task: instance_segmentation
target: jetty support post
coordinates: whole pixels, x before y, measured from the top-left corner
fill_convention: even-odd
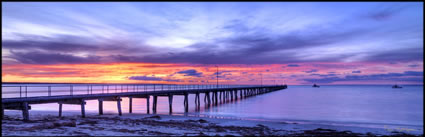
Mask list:
[[[28,102],[23,102],[22,104],[23,106],[22,110],[23,116],[24,121],[29,121],[29,115],[28,106]]]
[[[99,99],[98,100],[99,104],[98,108],[99,106],[98,111],[99,109],[99,115],[103,115],[103,99],[101,98]]]
[[[85,118],[85,102],[86,104],[85,100],[81,99],[81,109],[82,117]]]
[[[207,105],[207,92],[204,92],[204,104]]]
[[[215,97],[215,104],[217,107],[218,103],[218,91],[216,91],[215,93],[214,91]]]
[[[188,112],[188,103],[189,105],[188,100],[188,93],[185,93],[184,98],[184,104],[185,112]]]
[[[198,91],[196,94],[197,102],[197,106],[199,110],[200,107],[200,93]]]
[[[231,100],[232,102],[234,97],[233,93],[234,95],[234,90],[232,90],[230,91],[231,97],[230,95]]]
[[[152,110],[153,108],[153,113],[156,113],[157,107],[157,97],[159,96],[154,95],[153,98],[153,105]]]
[[[242,89],[238,92],[241,94],[239,95],[241,100],[243,98],[242,94],[244,90],[245,89]]]
[[[224,103],[225,101],[225,93],[227,92],[223,91],[222,90],[222,94],[223,94],[221,99],[221,103]]]
[[[59,103],[59,117],[62,117],[62,106],[63,104],[59,102],[58,105]]]
[[[117,104],[119,116],[122,116],[121,105],[120,101],[121,103],[121,99],[118,95],[118,97],[116,97],[117,101]]]
[[[132,113],[132,97],[129,97],[129,113]]]
[[[198,95],[198,91],[196,94],[195,92],[195,100],[194,103],[195,101],[195,106],[197,106]]]
[[[172,105],[173,95],[171,94],[168,95],[169,103],[169,112],[171,115],[172,111]]]
[[[151,113],[150,112],[149,110],[151,109],[149,109],[150,105],[150,97],[149,94],[146,98],[147,106],[147,114]]]
[[[211,102],[211,98],[209,92],[207,92],[208,106],[210,106]]]
[[[222,101],[222,91],[219,91],[219,99],[221,103]]]

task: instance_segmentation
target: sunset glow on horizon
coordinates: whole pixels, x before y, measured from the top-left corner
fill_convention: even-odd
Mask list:
[[[109,64],[77,64],[71,65],[67,64],[57,65],[31,65],[27,64],[2,66],[3,71],[2,75],[4,82],[41,82],[50,83],[134,83],[167,84],[216,84],[216,65],[171,64],[133,63],[111,63]],[[260,85],[261,74],[263,77],[263,84],[283,84],[300,85],[313,83],[336,84],[392,84],[388,81],[394,81],[390,78],[406,79],[403,81],[398,81],[399,84],[412,84],[411,81],[415,80],[417,73],[416,69],[408,66],[413,63],[393,64],[370,64],[362,66],[367,63],[345,63],[342,65],[339,63],[327,63],[305,64],[298,63],[296,67],[293,63],[288,65],[282,64],[260,65],[245,65],[241,64],[227,65],[219,65],[219,84]],[[344,80],[334,79],[336,80],[329,79],[325,82],[319,82],[325,78],[334,78],[338,77],[345,78],[347,77],[360,76],[356,78]],[[388,69],[393,69],[394,71],[388,72],[384,75],[386,71],[380,67],[384,67]],[[379,75],[372,78],[364,78],[364,76],[372,76]],[[327,67],[329,66],[340,66],[338,67]]]
[[[88,83],[134,83],[167,84],[216,84],[218,65],[219,84],[244,85],[260,85],[261,81],[265,85],[279,84],[300,85],[310,85],[314,83],[326,85],[359,84],[423,84],[423,4],[418,2],[402,3],[357,2],[353,3],[345,2],[335,3],[293,2],[267,3],[237,3],[217,2],[213,3],[183,2],[178,3],[166,2],[133,3],[119,2],[110,3],[104,2],[85,3],[73,2],[2,2],[2,82]]]

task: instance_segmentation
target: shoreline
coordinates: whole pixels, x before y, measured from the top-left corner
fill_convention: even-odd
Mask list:
[[[39,111],[35,110],[30,112],[30,121],[26,122],[22,121],[21,111],[5,111],[5,115],[2,121],[2,136],[25,136],[29,135],[42,136],[58,136],[56,135],[69,136],[80,135],[87,136],[201,136],[246,136],[250,135],[257,136],[345,136],[368,136],[372,135],[379,136],[404,136],[412,135],[417,136],[423,136],[423,129],[396,128],[392,129],[350,126],[318,124],[307,124],[291,122],[257,121],[249,120],[227,119],[222,119],[203,117],[186,116],[155,114],[123,114],[121,117],[116,114],[106,114],[100,116],[94,113],[86,113],[86,118],[81,118],[80,113],[74,112],[64,112],[62,118],[57,117],[57,112],[47,111]]]

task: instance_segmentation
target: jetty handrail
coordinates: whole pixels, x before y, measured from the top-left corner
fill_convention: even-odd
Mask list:
[[[56,96],[71,95],[69,96],[78,95],[105,94],[112,93],[138,92],[163,91],[170,91],[189,90],[212,89],[238,88],[245,87],[243,88],[256,87],[268,87],[270,86],[250,85],[232,85],[200,84],[62,84],[40,85],[24,85],[20,84],[19,86],[11,85],[2,85],[2,98],[24,98],[31,97]],[[6,97],[3,95],[9,95],[14,94],[17,96]],[[36,94],[35,96],[31,96],[31,94]],[[12,88],[12,90],[9,89]]]

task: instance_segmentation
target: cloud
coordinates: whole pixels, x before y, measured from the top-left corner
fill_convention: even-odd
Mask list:
[[[299,67],[301,65],[295,64],[288,64],[287,67]]]
[[[423,76],[423,72],[417,71],[406,71],[403,73],[407,76]]]
[[[127,41],[111,40],[96,38],[89,39],[89,38],[66,35],[59,35],[52,37],[33,38],[36,36],[30,35],[24,35],[22,40],[2,40],[2,50],[7,50],[11,53],[3,56],[2,60],[9,59],[16,60],[23,64],[66,64],[89,63],[134,62],[141,62],[137,60],[144,56],[127,58],[125,57],[131,57],[127,55],[140,55],[140,53],[155,53],[162,50],[157,48],[143,44]],[[124,54],[128,56],[122,56],[121,54]],[[81,55],[86,55],[86,57],[82,57]]]
[[[186,74],[183,76],[188,76],[201,77],[202,76],[202,72],[199,72],[199,74],[196,70],[192,69],[189,69],[191,70],[187,70],[176,72],[177,73],[182,74]]]
[[[40,52],[51,54],[76,56],[84,52],[98,57],[95,62],[91,57],[88,62],[97,63],[114,62],[175,63],[208,64],[281,64],[311,62],[342,62],[348,60],[360,61],[356,57],[361,57],[362,61],[378,62],[383,61],[422,61],[423,55],[423,44],[416,45],[401,43],[411,38],[412,43],[424,43],[416,36],[422,36],[423,30],[417,27],[423,26],[423,22],[411,24],[422,15],[418,13],[406,16],[407,20],[400,19],[393,24],[387,25],[382,22],[374,22],[358,20],[350,20],[353,16],[344,12],[326,12],[322,15],[328,15],[329,19],[317,19],[313,16],[306,14],[299,16],[297,12],[288,12],[288,16],[281,20],[275,20],[275,16],[256,16],[255,11],[241,17],[237,14],[228,14],[218,8],[208,12],[209,16],[222,16],[227,19],[220,19],[210,27],[196,27],[206,25],[197,19],[205,20],[204,15],[190,12],[182,12],[186,8],[169,5],[172,10],[156,12],[146,12],[141,8],[149,5],[121,5],[107,16],[95,16],[99,13],[102,13],[105,5],[100,5],[88,8],[82,5],[67,8],[65,16],[56,14],[45,16],[41,13],[48,13],[57,6],[61,7],[63,5],[41,5],[32,6],[28,5],[20,5],[14,8],[7,8],[7,21],[4,27],[14,36],[19,36],[19,40],[2,40],[2,49],[14,50],[20,53]],[[392,4],[381,9],[364,10],[352,10],[354,11],[367,12],[366,19],[387,20],[406,8],[397,4]],[[47,35],[43,35],[45,31],[29,33],[24,30],[12,31],[17,24],[32,24],[43,25],[48,24],[52,26],[62,26],[51,30]],[[43,62],[23,60],[20,54],[8,57],[25,63],[44,64]],[[392,47],[394,42],[398,45],[407,45],[385,50],[375,50],[382,46]],[[163,48],[161,43],[156,40],[166,41],[166,45],[178,45],[184,49],[174,48],[170,46]],[[51,63],[73,64],[77,61],[64,59],[63,62],[49,61]],[[383,34],[403,36],[401,40],[388,41],[393,38]],[[400,29],[392,33],[387,33],[389,28]],[[349,8],[365,7],[340,4]],[[71,32],[75,30],[79,32],[66,35],[60,32]],[[280,13],[273,10],[261,9],[274,14]],[[366,47],[354,48],[350,45],[361,45]],[[320,48],[328,50],[330,52],[320,52]],[[273,24],[265,23],[267,20],[273,20]],[[337,50],[341,47],[347,47],[347,50]],[[40,54],[35,58],[47,57]],[[30,7],[44,7],[29,10]],[[18,12],[12,12],[17,9],[25,9]],[[285,20],[293,17],[298,17],[293,20]],[[235,12],[244,8],[230,10]],[[293,5],[295,9],[302,7]],[[345,19],[332,18],[337,16]],[[120,15],[126,12],[126,17]],[[373,49],[370,52],[364,49]],[[87,35],[74,35],[87,33]],[[206,8],[200,5],[200,9]],[[240,17],[236,20],[232,17]],[[401,26],[402,29],[393,26]],[[136,20],[142,18],[147,20]],[[175,42],[174,37],[179,40]],[[323,12],[318,10],[318,14]],[[79,12],[84,10],[84,14]],[[145,24],[140,26],[140,22]],[[320,5],[316,8],[321,9]],[[293,30],[289,28],[298,28]]]
[[[218,74],[218,77],[221,78],[228,78],[225,76],[229,76],[233,74],[227,72],[236,72],[234,71],[220,71],[217,73],[218,72],[216,72],[209,76],[213,77],[211,78],[216,78],[217,74]],[[248,72],[243,73],[245,72],[241,73],[244,74],[248,74]],[[253,76],[253,74],[249,74],[249,76]]]
[[[305,79],[303,80],[307,82],[318,83],[331,83],[341,81],[368,81],[379,80],[398,81],[405,81],[418,82],[422,82],[423,84],[423,72],[417,71],[406,71],[402,73],[390,73],[382,74],[362,75],[348,75],[343,78],[337,77],[329,77],[317,79]]]
[[[354,69],[360,66],[361,66],[363,65],[349,64],[344,63],[330,64],[315,64],[317,63],[311,65],[314,67],[318,67],[329,68],[333,68],[348,69]]]
[[[361,71],[352,71],[352,73],[361,73]]]
[[[348,37],[356,35],[362,31],[334,32],[319,32],[309,35],[304,35],[300,33],[278,34],[269,34],[263,30],[262,31],[249,34],[243,34],[222,38],[217,38],[207,42],[199,42],[186,46],[192,50],[171,49],[173,48],[164,49],[154,48],[148,45],[124,46],[130,44],[135,44],[134,42],[126,42],[128,41],[114,43],[102,44],[94,42],[90,45],[86,44],[76,43],[81,38],[69,38],[70,40],[63,38],[55,40],[48,39],[47,41],[38,40],[10,41],[3,42],[6,49],[17,49],[29,51],[35,49],[61,54],[66,53],[91,52],[89,51],[97,52],[101,51],[105,52],[102,56],[109,59],[102,59],[102,61],[124,62],[138,62],[161,63],[183,63],[206,64],[277,64],[281,63],[314,61],[317,59],[307,60],[297,57],[292,54],[274,53],[277,52],[287,52],[292,49],[310,48],[334,43],[341,40],[341,37]],[[331,57],[324,60],[336,60],[340,57]],[[102,42],[107,40],[99,39]],[[114,45],[120,45],[119,48]]]
[[[220,75],[227,72],[232,72],[234,71],[230,71],[226,70],[227,71],[218,71],[218,75]],[[216,72],[212,74],[215,75],[213,76],[217,75],[217,72]]]
[[[374,62],[378,62],[393,61],[390,63],[394,64],[397,62],[402,62],[419,61],[423,61],[424,54],[423,49],[423,44],[422,47],[418,47],[403,49],[397,50],[385,51],[374,54],[367,57],[367,61]]]
[[[333,55],[323,58],[316,58],[308,59],[299,57],[291,54],[291,50],[298,49],[302,50],[312,48],[338,43],[343,39],[360,36],[367,31],[361,29],[338,32],[331,31],[327,32],[318,31],[308,35],[302,33],[274,34],[268,33],[260,29],[250,34],[239,34],[224,38],[220,38],[214,39],[208,42],[198,42],[187,46],[190,50],[185,50],[169,48],[167,49],[156,48],[152,46],[129,41],[107,42],[100,43],[95,41],[111,41],[103,39],[88,40],[88,38],[83,38],[65,35],[58,38],[51,38],[35,39],[31,37],[25,37],[29,40],[15,41],[7,40],[2,42],[4,49],[17,50],[24,52],[34,51],[61,54],[77,54],[83,52],[89,52],[96,53],[91,56],[101,55],[102,60],[93,63],[116,62],[138,62],[161,63],[183,63],[206,64],[284,64],[292,62],[310,62],[315,61],[330,62],[328,61],[337,62],[356,55],[355,53],[343,55]],[[403,50],[380,52],[369,54],[366,60],[371,61],[386,61],[390,60],[399,61],[422,60],[423,54],[422,50],[414,49],[401,49]],[[22,61],[18,54],[10,58],[17,60]],[[300,65],[294,64],[289,64],[288,67],[297,67]],[[75,63],[64,59],[62,63]]]
[[[377,9],[373,11],[370,11],[365,17],[373,20],[380,21],[385,21],[390,19],[402,11],[407,8],[407,5],[402,5],[406,3],[398,3],[396,4],[388,5],[380,7]]]
[[[310,76],[316,76],[325,77],[336,76],[336,74],[310,74]]]
[[[308,71],[304,71],[302,72],[309,73],[318,72],[318,70],[317,69],[313,69]]]
[[[23,53],[25,52],[15,52],[11,51],[11,55],[5,57],[8,57],[16,60],[22,63],[27,64],[76,64],[93,63],[97,63],[100,61],[100,57],[94,56],[81,57],[72,55],[71,54],[51,53],[38,52],[36,51]]]
[[[99,38],[95,38],[81,37],[69,35],[55,35],[50,37],[40,36],[35,35],[21,34],[21,40],[2,40],[2,49],[19,50],[28,51],[39,50],[49,52],[69,53],[88,52],[88,51],[95,52],[115,52],[122,53],[145,52],[153,52],[156,48],[143,44],[137,43],[127,40],[126,41],[118,39],[114,40]]]
[[[25,50],[36,50],[55,51],[59,51],[64,52],[64,51],[68,52],[83,51],[90,51],[97,50],[95,51],[101,50],[100,47],[92,46],[93,45],[80,44],[64,42],[60,42],[42,41],[27,40],[21,41],[15,41],[5,40],[7,41],[2,41],[2,47],[6,49]],[[103,47],[108,48],[108,45]]]
[[[158,77],[141,76],[140,76],[132,76],[127,79],[131,80],[135,80],[146,81],[165,81],[174,82],[178,82],[182,80],[170,79],[165,79]]]
[[[415,68],[419,66],[418,64],[411,64],[413,65],[408,65],[408,67]]]
[[[129,77],[129,80],[139,80],[154,81],[163,81],[163,79],[158,77],[154,77],[142,76],[133,76]]]
[[[46,71],[39,71],[43,69],[38,69],[38,71],[34,71],[34,69],[27,70],[23,69],[19,70],[14,69],[14,70],[7,69],[3,69],[3,71],[11,72],[7,74],[18,75],[24,75],[27,77],[54,77],[60,75],[58,76],[75,77],[86,77],[85,73],[83,73],[80,71],[74,70],[76,71],[49,71],[46,69],[44,69]]]

